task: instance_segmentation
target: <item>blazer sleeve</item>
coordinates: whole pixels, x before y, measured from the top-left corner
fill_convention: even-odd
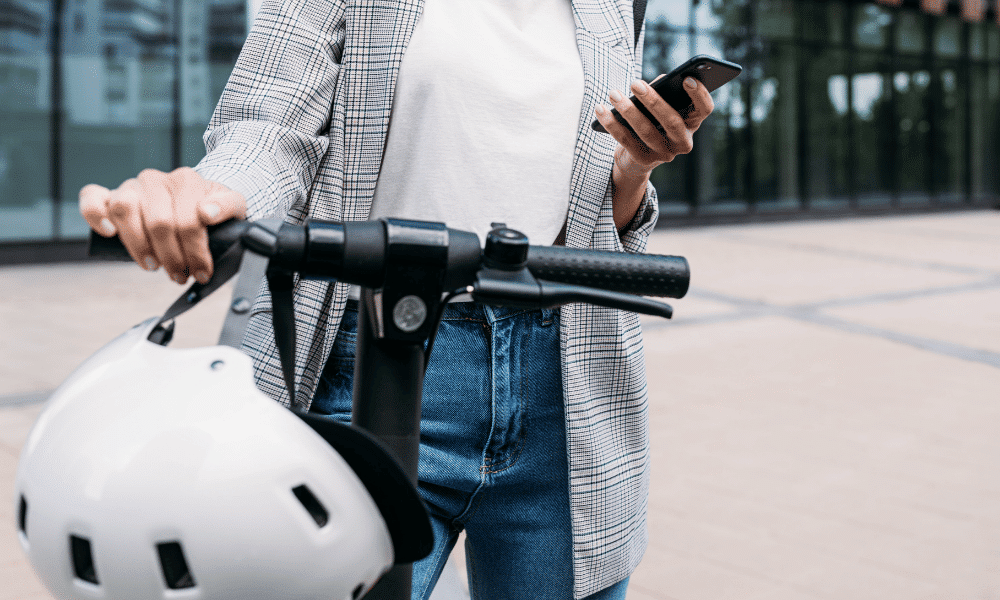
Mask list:
[[[313,178],[329,143],[327,136],[332,103],[341,67],[345,35],[344,0],[265,0],[260,8],[204,136],[207,154],[195,168],[206,179],[216,181],[242,194],[246,200],[249,218],[283,217],[294,208],[304,210]]]
[[[651,182],[647,182],[646,192],[633,220],[619,233],[623,250],[634,253],[645,253],[648,237],[654,227],[659,214],[657,193],[655,188]],[[642,31],[635,52],[634,75],[637,79],[642,79],[642,69],[645,27],[645,21],[642,26]]]

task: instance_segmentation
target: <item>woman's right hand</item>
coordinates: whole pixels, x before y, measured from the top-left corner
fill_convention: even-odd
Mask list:
[[[113,190],[94,184],[85,185],[79,192],[80,210],[90,227],[104,237],[118,236],[134,260],[146,270],[156,270],[162,265],[170,278],[183,286],[191,275],[200,283],[205,283],[211,277],[213,266],[208,244],[207,227],[233,218],[245,218],[246,204],[242,195],[216,182],[205,180],[190,167],[181,167],[169,173],[148,169]]]

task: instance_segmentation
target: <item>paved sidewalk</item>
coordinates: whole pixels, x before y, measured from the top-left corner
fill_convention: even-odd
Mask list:
[[[676,316],[671,322],[643,318],[650,398],[653,469],[649,506],[650,542],[644,560],[632,578],[628,600],[794,600],[816,598],[843,600],[999,600],[1000,590],[1000,211],[657,231],[649,251],[687,256],[694,274],[690,296],[673,302]],[[0,600],[49,598],[26,563],[15,538],[12,481],[21,444],[43,404],[37,402],[87,356],[122,330],[168,306],[178,289],[163,276],[122,264],[0,268]],[[178,321],[177,346],[213,344],[227,296],[221,293]]]

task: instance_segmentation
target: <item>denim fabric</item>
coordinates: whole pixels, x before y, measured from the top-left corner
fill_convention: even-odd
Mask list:
[[[566,439],[560,359],[559,310],[527,310],[466,303],[451,303],[445,312],[426,373],[423,396],[419,472],[420,492],[431,513],[436,542],[430,556],[414,564],[413,599],[428,599],[460,532],[466,530],[466,557],[471,596],[475,599],[573,599],[572,543]],[[343,421],[350,421],[354,353],[358,312],[352,302],[342,321],[338,335],[312,404],[312,410]],[[592,599],[624,599],[627,579],[588,597]]]

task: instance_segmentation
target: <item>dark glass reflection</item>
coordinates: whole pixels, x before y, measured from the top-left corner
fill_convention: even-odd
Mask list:
[[[1000,195],[1000,66],[994,64],[987,67],[986,92],[985,101],[981,103],[985,106],[983,121],[973,123],[975,127],[985,130],[984,155],[973,158],[983,161],[984,181],[983,185],[985,193],[995,198]]]
[[[52,205],[50,184],[51,88],[52,69],[50,48],[51,44],[50,32],[52,27],[51,2],[35,0],[4,0],[0,7],[0,240],[47,239],[53,234]]]
[[[752,128],[755,190],[759,210],[791,210],[799,207],[798,178],[798,115],[796,109],[797,66],[794,47],[782,44],[773,46],[765,52],[761,76],[751,86],[751,102],[749,113]]]
[[[895,122],[891,103],[892,85],[892,74],[882,55],[860,54],[856,59],[857,70],[851,78],[852,101],[851,106],[854,137],[854,183],[857,202],[860,207],[879,207],[889,205],[892,198],[896,157],[894,152]]]
[[[849,167],[849,109],[848,82],[846,53],[840,49],[813,48],[804,53],[805,61],[805,113],[807,122],[806,149],[806,185],[809,207],[823,210],[848,208],[850,194]]]
[[[964,201],[966,185],[966,108],[965,97],[968,86],[963,69],[958,65],[943,63],[935,70],[934,83],[936,87],[936,132],[931,172],[934,176],[934,187],[939,203],[959,203]]]
[[[896,125],[898,140],[898,161],[897,172],[899,191],[899,201],[904,204],[922,203],[928,201],[931,187],[929,158],[931,149],[930,144],[931,119],[929,90],[931,77],[929,71],[921,65],[919,60],[913,59],[900,64],[901,68],[894,73],[892,82],[896,100],[897,112]]]

